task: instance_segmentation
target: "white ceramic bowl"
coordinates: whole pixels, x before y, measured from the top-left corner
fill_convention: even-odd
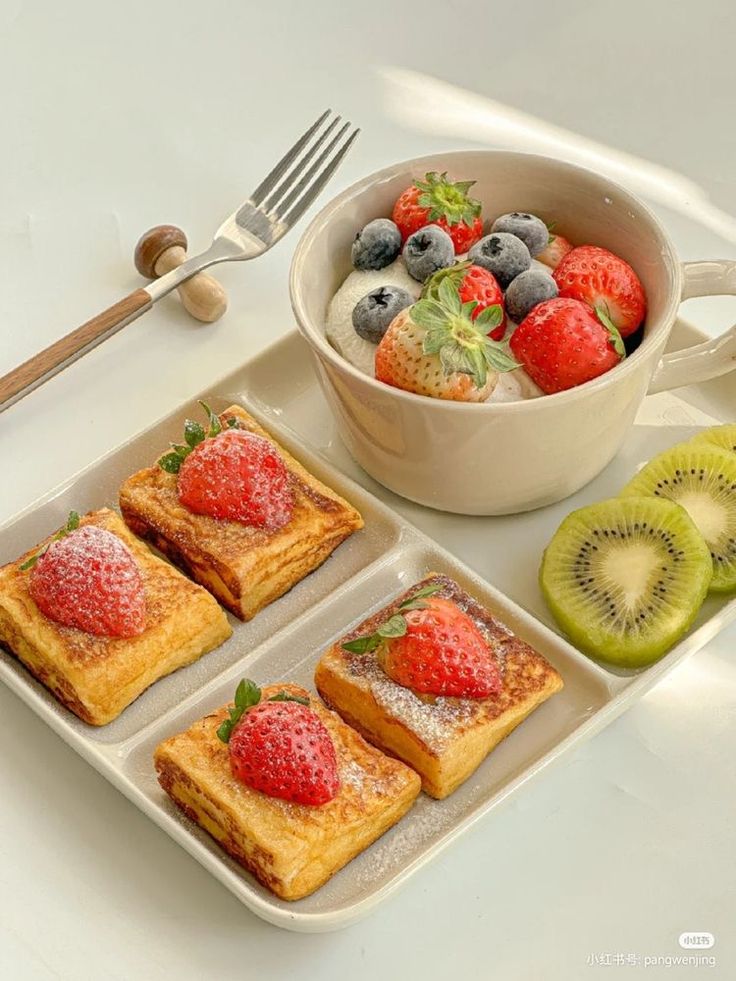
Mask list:
[[[336,420],[339,433],[355,460],[376,480],[406,498],[438,509],[467,514],[499,514],[519,512],[553,503],[575,492],[603,469],[619,449],[645,394],[720,375],[736,367],[736,327],[717,340],[677,354],[662,356],[682,298],[736,292],[736,262],[681,263],[665,230],[644,203],[604,177],[564,162],[540,156],[503,151],[460,151],[410,160],[382,170],[351,186],[322,209],[301,237],[292,262],[290,285],[292,304],[300,331],[311,348],[319,380]],[[591,243],[606,247],[629,262],[641,278],[649,301],[643,342],[631,356],[609,373],[572,390],[520,402],[475,404],[437,400],[391,388],[351,366],[327,342],[324,329],[327,304],[350,270],[350,246],[357,231],[373,217],[389,215],[395,199],[413,180],[429,171],[447,171],[455,179],[477,179],[473,194],[482,201],[487,218],[518,209],[557,221],[562,233],[576,244]]]

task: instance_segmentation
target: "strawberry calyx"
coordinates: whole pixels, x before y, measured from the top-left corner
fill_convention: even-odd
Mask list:
[[[442,218],[451,226],[463,222],[469,226],[481,215],[481,203],[467,194],[476,181],[464,181],[452,182],[447,179],[447,173],[428,172],[423,180],[416,179],[413,184],[421,191],[416,201],[421,207],[427,209],[427,222],[430,223]]]
[[[186,419],[184,429],[184,444],[170,443],[172,449],[161,457],[158,461],[158,466],[167,473],[178,474],[182,464],[189,454],[204,440],[218,435],[225,429],[239,428],[238,420],[233,417],[226,420],[226,427],[223,427],[218,415],[203,401],[199,399],[199,404],[207,415],[207,429],[194,420]]]
[[[492,340],[487,333],[503,321],[503,311],[498,303],[487,307],[473,320],[472,315],[478,305],[477,299],[462,303],[457,288],[450,277],[444,277],[437,286],[436,294],[419,299],[410,309],[412,321],[427,330],[423,341],[423,354],[438,355],[445,375],[458,372],[470,375],[476,387],[480,389],[485,385],[489,367],[498,372],[510,371],[520,366],[510,354],[507,344]]]
[[[227,744],[235,727],[245,712],[250,708],[260,703],[262,693],[260,688],[251,679],[242,679],[237,686],[234,698],[234,705],[228,708],[229,718],[223,721],[217,730],[217,736],[223,743]],[[308,699],[282,691],[269,697],[266,701],[295,701],[305,706],[309,705]]]
[[[424,600],[443,589],[442,585],[435,583],[422,588],[400,604],[396,613],[378,627],[374,633],[360,637],[342,644],[342,649],[350,653],[363,654],[375,651],[384,641],[403,636],[407,633],[407,623],[404,614],[412,610],[425,609],[430,606]]]
[[[607,305],[600,303],[593,308],[598,319],[608,332],[610,336],[610,344],[623,361],[626,356],[626,351],[622,336],[618,329],[612,320]]]
[[[71,510],[66,523],[53,537],[49,542],[30,557],[19,567],[21,571],[26,571],[32,568],[47,551],[52,542],[60,540],[70,533],[78,528],[80,524],[80,516],[78,512]]]
[[[421,298],[429,298],[439,301],[439,288],[444,280],[447,280],[459,291],[467,271],[473,264],[468,260],[464,260],[449,267],[438,270],[427,279],[420,294]]]

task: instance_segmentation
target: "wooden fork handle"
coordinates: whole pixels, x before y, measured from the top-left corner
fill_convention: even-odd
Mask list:
[[[130,294],[0,378],[0,413],[19,400],[151,307],[153,299],[145,289],[141,288]]]

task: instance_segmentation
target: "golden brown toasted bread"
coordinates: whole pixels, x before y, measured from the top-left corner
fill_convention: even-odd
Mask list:
[[[470,776],[492,749],[546,699],[564,686],[561,677],[546,659],[512,633],[450,578],[432,573],[385,608],[365,621],[334,645],[321,658],[315,671],[315,684],[324,701],[373,744],[408,764],[420,774],[424,791],[436,798],[445,798]],[[479,699],[420,696],[393,681],[381,668],[375,653],[354,654],[342,649],[342,643],[371,633],[397,611],[400,604],[423,586],[437,583],[443,588],[435,594],[456,603],[480,628],[503,670],[503,689],[497,697]]]
[[[223,611],[206,591],[193,583],[166,562],[156,556],[132,535],[119,516],[107,508],[86,514],[79,523],[97,525],[117,535],[129,547],[142,574],[146,600],[146,628],[140,635],[130,638],[98,636],[53,622],[39,610],[29,593],[30,572],[19,567],[42,546],[51,541],[51,536],[19,559],[0,568],[0,639],[61,702],[84,721],[97,726],[110,722],[153,682],[182,666],[191,663],[226,640],[233,632]]]
[[[226,706],[194,724],[187,730],[166,740],[158,746],[153,757],[161,785],[180,809],[219,842],[221,846],[262,883],[283,899],[296,900],[313,892],[400,819],[410,807],[420,792],[420,778],[409,768],[372,747],[304,689],[291,683],[263,688],[263,699],[282,691],[309,698],[309,704],[325,725],[336,748],[340,785],[336,797],[319,807],[293,803],[256,791],[235,778],[231,772],[228,747],[215,735],[218,727],[227,716]]]
[[[261,609],[282,595],[321,564],[345,538],[363,526],[362,518],[352,506],[310,474],[266,433],[245,410],[233,405],[220,415],[223,422],[235,417],[240,427],[269,440],[277,447],[289,471],[294,503],[293,517],[285,527],[272,531],[192,513],[180,503],[177,494],[177,477],[154,465],[129,477],[120,489],[120,506],[124,518],[134,532],[147,539],[212,593],[238,617],[248,621]]]

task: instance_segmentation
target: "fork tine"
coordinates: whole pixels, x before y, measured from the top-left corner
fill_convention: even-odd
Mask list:
[[[341,116],[337,115],[310,146],[266,200],[262,200],[259,206],[266,212],[277,211],[282,199],[294,186],[299,176],[341,120]],[[345,125],[340,131],[344,131]],[[335,142],[333,138],[331,145]]]
[[[252,193],[250,200],[257,206],[261,203],[264,197],[275,187],[277,183],[297,158],[301,152],[331,113],[332,109],[327,109],[290,149]]]
[[[297,221],[318,195],[342,161],[360,132],[360,129],[355,129],[343,145],[310,184],[307,186],[309,180],[351,123],[346,123],[338,134],[288,197],[288,204],[284,201],[284,207],[288,207],[295,199],[295,204],[284,214],[282,210],[283,217],[279,216],[279,220],[289,227]],[[296,199],[301,192],[301,198]]]

